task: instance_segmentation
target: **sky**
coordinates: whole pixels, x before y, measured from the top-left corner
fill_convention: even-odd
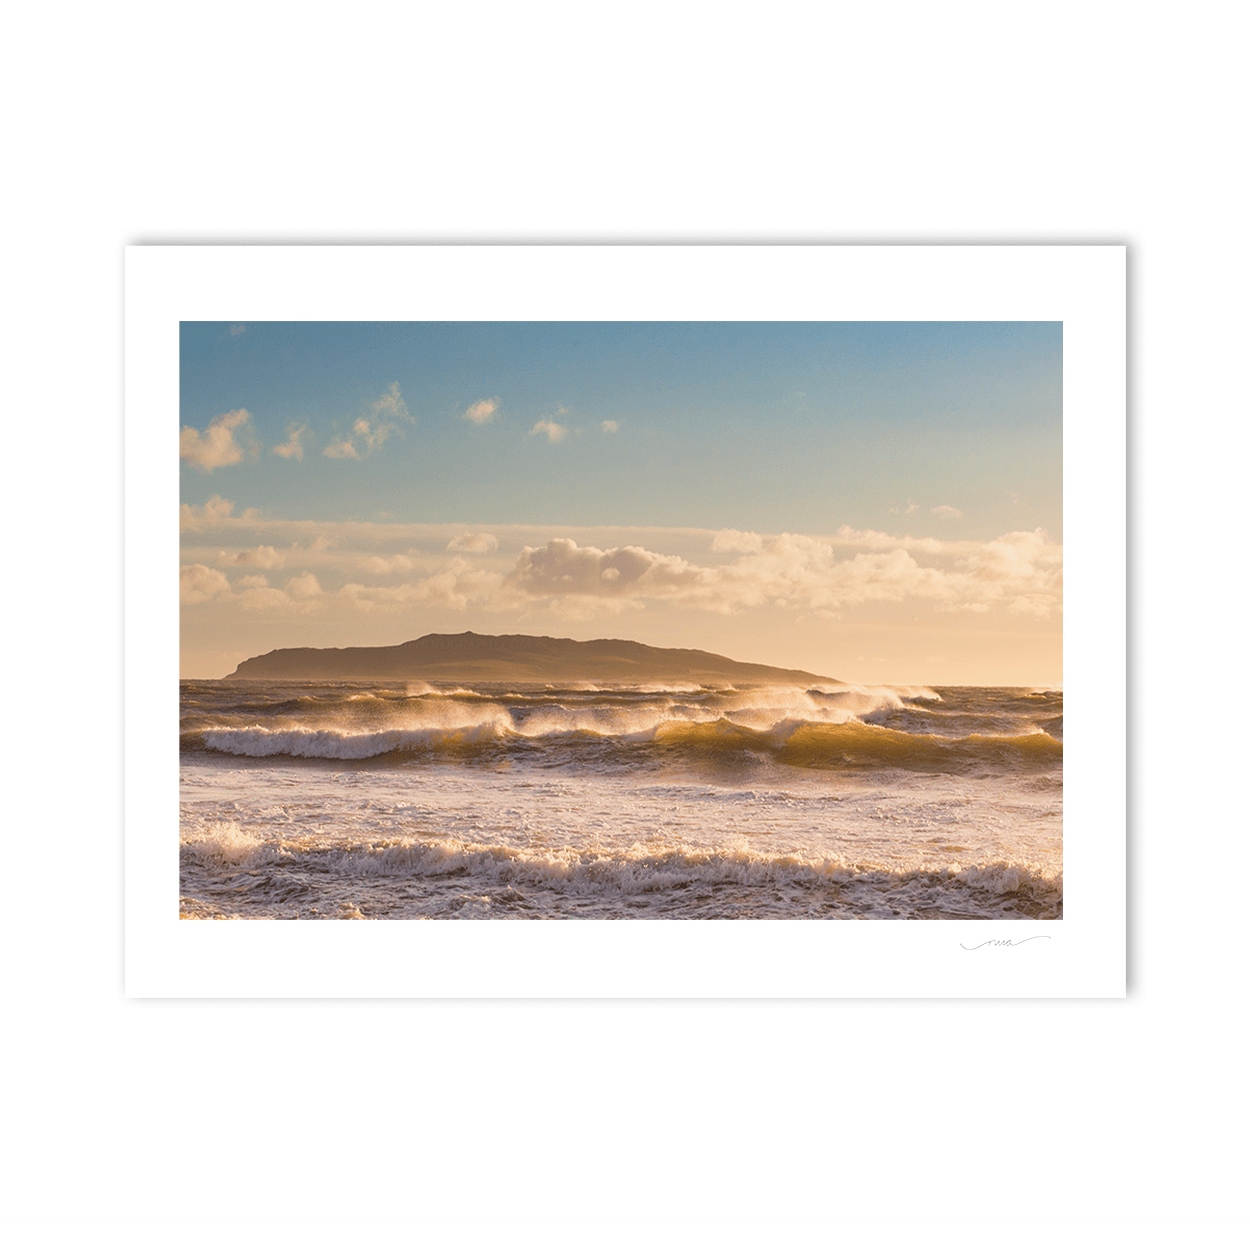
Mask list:
[[[180,358],[182,677],[224,677],[244,658],[285,646],[393,645],[434,631],[628,638],[658,646],[690,647],[860,683],[1058,685],[1062,682],[1062,326],[1058,323],[234,323],[182,323]]]

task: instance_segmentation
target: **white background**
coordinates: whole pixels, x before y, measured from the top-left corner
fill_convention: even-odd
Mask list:
[[[24,1244],[83,1244],[115,1221],[131,1245],[316,1244],[540,1236],[547,1244],[757,1244],[844,1236],[850,1245],[905,1245],[935,1235],[962,1245],[1145,1244],[1156,1238],[1231,1245],[1244,1167],[1244,809],[1229,797],[1243,753],[1236,704],[1245,631],[1234,513],[1244,495],[1244,43],[1231,6],[1191,5],[1187,21],[1152,5],[1055,4],[1002,24],[999,5],[888,6],[872,28],[822,6],[590,9],[476,7],[453,29],[433,14],[375,6],[277,8],[220,4],[177,26],[157,6],[116,6],[106,23],[59,5],[60,24],[10,25],[5,36],[5,342],[9,664],[5,719],[5,1101],[0,1206]],[[1130,247],[1130,713],[1129,998],[1105,1002],[553,1003],[134,1002],[122,998],[121,731],[121,275],[124,244],[160,241],[482,241],[1124,242]]]

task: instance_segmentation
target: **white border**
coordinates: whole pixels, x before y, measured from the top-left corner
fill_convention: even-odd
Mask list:
[[[126,993],[138,997],[1117,997],[1125,993],[1125,249],[1121,247],[547,247],[131,247],[126,253],[126,730]],[[1058,320],[1064,322],[1065,768],[1065,919],[1055,922],[616,921],[420,923],[179,922],[178,917],[178,325],[181,320],[462,320]],[[1048,936],[1015,948],[961,949],[991,938],[1019,939],[1037,932]]]

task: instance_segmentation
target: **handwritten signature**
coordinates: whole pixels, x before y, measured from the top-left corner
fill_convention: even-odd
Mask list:
[[[975,946],[970,947],[960,943],[962,949],[969,950],[976,950],[984,946],[1009,947],[1022,945],[1026,942],[1043,938],[1049,941],[1052,935],[1032,935],[1034,936],[1018,940],[1006,939],[989,939]]]

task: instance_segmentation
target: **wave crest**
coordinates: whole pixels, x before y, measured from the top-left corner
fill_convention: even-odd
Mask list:
[[[998,861],[976,864],[924,859],[902,866],[850,860],[840,856],[768,855],[744,847],[715,850],[685,847],[657,851],[640,844],[617,854],[574,848],[528,849],[428,837],[402,837],[342,846],[308,844],[307,840],[268,841],[249,834],[231,822],[182,836],[183,866],[215,875],[226,892],[235,889],[234,874],[253,876],[255,888],[290,891],[302,875],[313,881],[419,883],[433,890],[452,888],[480,900],[515,903],[537,892],[603,902],[630,900],[644,909],[661,899],[725,898],[736,890],[773,892],[793,914],[810,914],[810,901],[866,917],[905,913],[920,918],[959,914],[1025,914],[1042,919],[1062,916],[1063,871],[1049,871],[1037,863]]]

